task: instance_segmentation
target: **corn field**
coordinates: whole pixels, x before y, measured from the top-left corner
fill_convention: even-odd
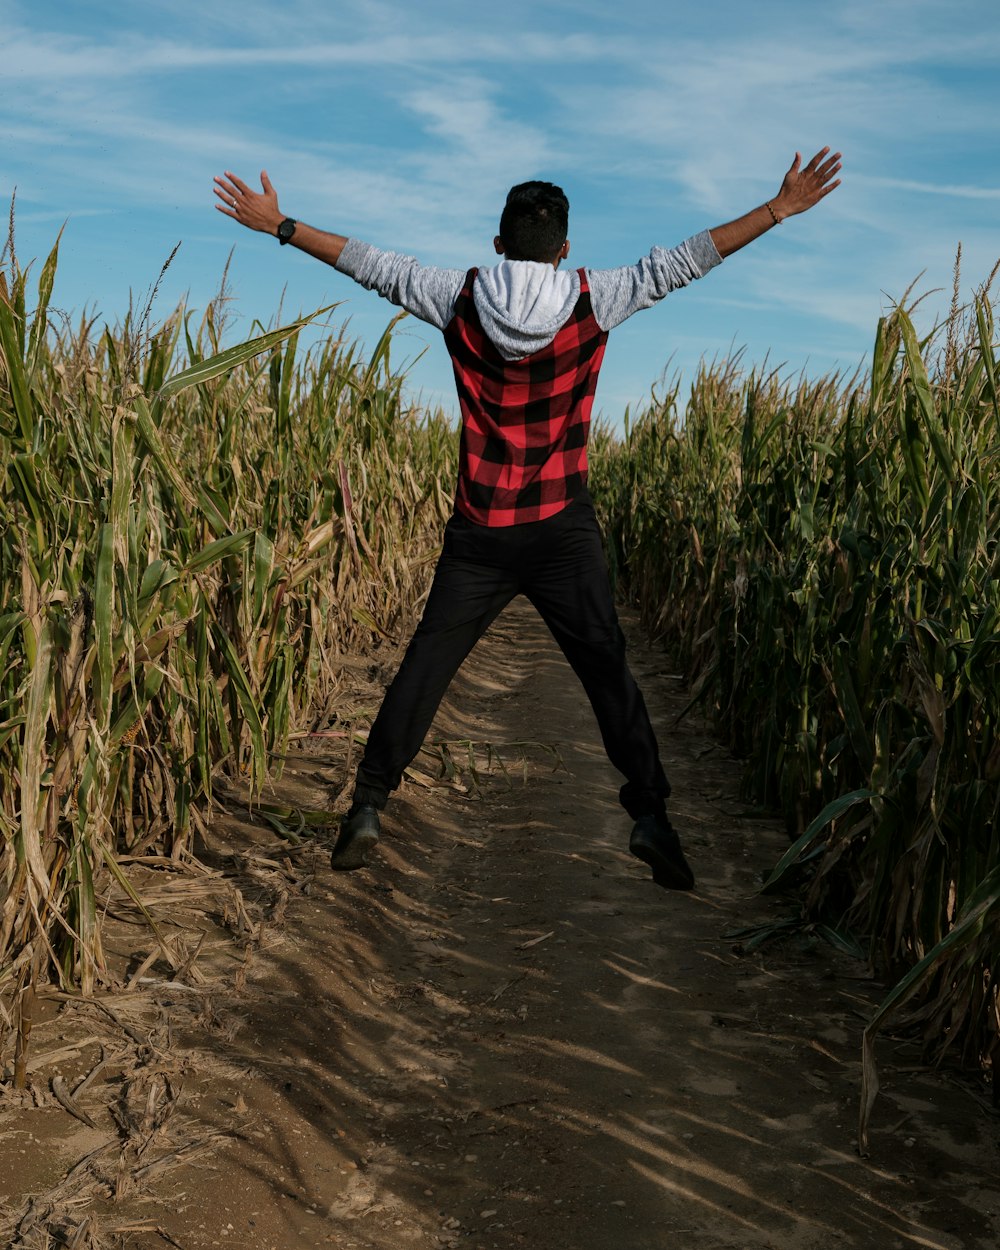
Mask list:
[[[404,632],[427,582],[457,461],[453,432],[442,417],[409,411],[389,363],[390,331],[366,364],[352,345],[334,339],[305,354],[297,349],[304,322],[266,331],[227,351],[220,348],[223,304],[217,301],[197,323],[181,309],[151,334],[140,316],[99,334],[90,322],[52,324],[47,310],[58,260],[54,249],[29,296],[29,275],[11,261],[0,281],[0,1005],[0,1034],[29,1019],[33,987],[43,975],[90,995],[104,970],[99,915],[109,884],[132,893],[122,862],[137,858],[184,859],[211,809],[213,781],[226,772],[259,791],[278,770],[291,733],[335,719],[341,658],[369,652],[380,635]],[[14,1082],[23,1081],[27,1026],[18,1032]],[[164,941],[161,955],[175,965],[176,957]]]
[[[888,1014],[903,1008],[935,1059],[950,1050],[969,1065],[996,1058],[1000,961],[1000,370],[988,283],[970,309],[955,308],[943,333],[921,342],[902,308],[879,323],[868,378],[787,381],[727,364],[701,371],[682,414],[674,392],[650,406],[618,442],[605,437],[593,474],[619,570],[651,628],[679,657],[726,742],[746,761],[745,790],[748,802],[784,811],[793,843],[765,884],[768,890],[797,890],[803,919],[833,936],[866,935],[873,962],[897,983],[866,1032],[863,1130],[877,1087],[871,1041]]]
[[[110,886],[131,891],[124,864],[137,857],[188,858],[220,774],[243,777],[257,793],[278,770],[291,734],[338,719],[338,663],[345,654],[366,654],[380,636],[405,634],[430,573],[457,470],[456,437],[444,417],[408,408],[401,377],[390,369],[391,325],[368,362],[336,336],[304,352],[302,320],[223,350],[224,300],[198,320],[181,309],[152,332],[141,314],[112,330],[49,316],[57,249],[34,280],[9,256],[0,287],[0,1033],[17,1034],[22,1080],[26,1006],[40,977],[92,994],[102,981],[101,898]],[[1000,938],[1000,524],[998,363],[988,283],[969,310],[954,309],[943,339],[921,341],[904,310],[878,323],[870,375],[791,381],[725,363],[702,368],[682,409],[676,389],[656,399],[620,436],[596,432],[590,478],[621,584],[640,604],[647,626],[678,655],[725,741],[745,760],[747,801],[784,811],[792,841],[765,888],[795,892],[803,921],[867,940],[872,960],[896,984],[866,1032],[866,1110],[876,1089],[871,1039],[889,1013],[903,1010],[935,1058],[949,1050],[971,1065],[996,1056]]]

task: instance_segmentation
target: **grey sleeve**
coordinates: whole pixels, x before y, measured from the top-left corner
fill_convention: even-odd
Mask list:
[[[709,233],[707,229],[670,250],[654,246],[649,254],[634,265],[604,270],[587,270],[595,318],[603,330],[609,330],[620,324],[637,311],[650,307],[671,292],[701,277],[722,260]]]
[[[461,291],[467,271],[426,267],[412,257],[382,250],[352,238],[347,241],[335,267],[369,290],[375,290],[379,295],[439,329],[444,329],[452,317],[455,301]]]

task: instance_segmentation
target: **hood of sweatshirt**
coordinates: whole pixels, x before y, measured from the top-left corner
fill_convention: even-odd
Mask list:
[[[506,360],[520,359],[548,345],[571,314],[580,295],[580,275],[576,269],[561,270],[542,262],[505,260],[489,269],[479,269],[473,287],[474,303],[485,333]]]

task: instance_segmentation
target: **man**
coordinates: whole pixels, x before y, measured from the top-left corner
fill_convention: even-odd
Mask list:
[[[775,198],[728,224],[707,230],[669,251],[657,247],[634,266],[605,270],[559,271],[569,252],[567,198],[557,186],[536,180],[511,188],[493,245],[503,260],[489,270],[442,270],[285,217],[265,171],[258,193],[229,171],[215,179],[216,208],[250,229],[269,233],[330,265],[442,330],[452,359],[462,417],[460,466],[455,505],[423,616],[372,727],[356,780],[354,796],[331,859],[334,869],[363,868],[380,835],[379,813],[419,749],[444,692],[465,657],[505,605],[522,592],[538,609],[590,697],[609,758],[626,779],[619,799],[634,822],[629,850],[652,868],[653,881],[666,888],[689,890],[695,882],[665,808],[670,790],[645,704],[628,667],[594,511],[586,489],[586,443],[593,398],[608,332],[629,316],[696,278],[788,217],[808,210],[839,185],[840,155],[823,148],[803,169],[797,152]]]

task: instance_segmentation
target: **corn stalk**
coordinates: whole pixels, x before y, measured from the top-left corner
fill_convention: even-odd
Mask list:
[[[179,859],[192,854],[193,811],[210,814],[214,780],[222,771],[242,777],[258,792],[279,768],[291,733],[311,723],[318,707],[334,717],[341,657],[405,626],[424,588],[455,466],[454,440],[445,420],[408,411],[389,361],[391,326],[369,362],[335,336],[301,351],[306,318],[224,348],[215,305],[197,322],[182,308],[152,334],[131,322],[98,333],[90,322],[52,326],[47,314],[58,258],[58,244],[41,270],[33,309],[28,310],[28,275],[12,262],[0,282],[0,992],[17,1005],[18,1061],[26,1048],[34,984],[43,976],[91,994],[106,972],[100,925],[101,902],[111,887],[132,892],[117,857],[155,852]],[[177,962],[169,941],[158,932],[163,958]]]
[[[591,475],[622,577],[651,630],[678,654],[723,737],[746,760],[745,791],[751,802],[782,809],[794,842],[772,874],[767,889],[797,889],[804,920],[867,935],[872,960],[898,984],[871,1025],[866,1046],[866,1107],[873,1080],[871,1038],[900,1007],[935,1059],[952,1050],[968,1063],[996,1056],[1000,946],[1000,492],[1000,414],[993,312],[985,290],[968,310],[955,312],[941,358],[902,308],[878,324],[870,374],[861,379],[784,380],[775,374],[743,373],[738,361],[702,369],[682,415],[674,391],[649,407],[619,441],[606,437]]]

